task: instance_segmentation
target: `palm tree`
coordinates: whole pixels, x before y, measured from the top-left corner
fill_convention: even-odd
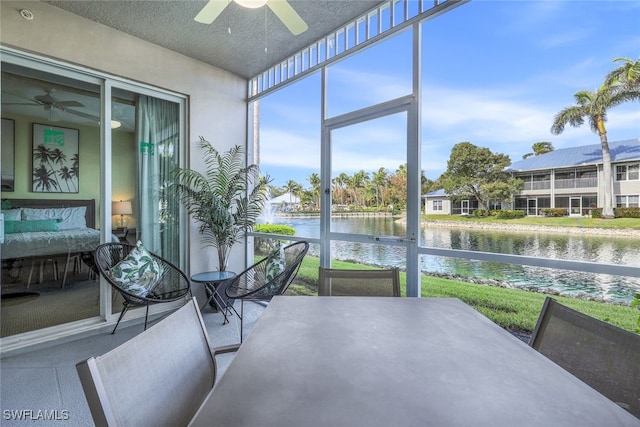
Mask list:
[[[353,174],[351,182],[353,189],[355,200],[355,204],[358,208],[358,193],[367,186],[366,185],[370,180],[368,173],[363,170],[361,170]],[[364,193],[363,195],[363,202],[364,200]]]
[[[56,148],[50,152],[50,158],[53,163],[58,164],[63,164],[66,160],[66,156],[60,149]]]
[[[543,142],[537,142],[532,145],[533,152],[525,154],[522,158],[525,159],[532,156],[537,156],[548,153],[554,151],[554,148],[551,142],[541,141]]]
[[[62,166],[58,172],[58,176],[62,179],[63,179],[67,187],[68,192],[72,192],[71,188],[69,185],[69,180],[74,186],[73,191],[77,191],[76,190],[75,184],[73,180],[73,175],[70,169],[66,166]]]
[[[640,100],[640,91],[631,87],[622,90],[619,84],[610,84],[604,83],[597,91],[581,90],[574,95],[576,105],[564,108],[555,116],[551,131],[555,135],[561,134],[567,124],[576,127],[581,126],[586,119],[589,123],[591,130],[599,135],[602,149],[604,185],[604,195],[602,217],[607,219],[614,218],[612,189],[613,185],[611,159],[605,124],[608,110],[614,107],[630,101]]]
[[[372,181],[375,187],[375,193],[376,203],[379,210],[381,205],[384,205],[384,191],[387,185],[388,179],[388,173],[386,169],[381,166],[378,171],[373,173]]]
[[[640,57],[638,60],[634,61],[628,58],[619,57],[619,58],[614,59],[614,62],[621,62],[622,64],[607,75],[604,83],[609,86],[614,86],[618,85],[624,88],[631,89],[635,88],[635,90],[640,89]]]
[[[319,207],[320,191],[321,181],[320,177],[317,173],[313,173],[309,176],[308,180],[311,185],[312,189],[313,199],[312,197],[313,202],[316,207]]]
[[[226,270],[230,249],[244,234],[252,229],[265,206],[270,178],[261,176],[257,165],[244,166],[244,152],[238,144],[221,155],[210,143],[200,136],[200,145],[204,152],[204,162],[206,169],[204,173],[189,169],[179,168],[173,171],[174,182],[172,186],[181,202],[195,221],[199,224],[199,231],[205,246],[214,246],[218,253],[218,264],[220,271]]]
[[[340,203],[344,205],[345,203],[344,197],[345,191],[345,187],[346,187],[349,180],[349,176],[345,173],[343,172],[333,179],[340,192]]]
[[[302,186],[298,183],[293,180],[288,180],[285,185],[284,188],[285,192],[288,192],[290,197],[290,203],[293,203],[293,196],[301,197],[300,196],[300,194],[302,190]]]
[[[35,190],[40,189],[43,191],[49,192],[58,191],[59,186],[56,180],[54,179],[55,175],[53,170],[47,169],[45,165],[41,163],[38,167],[34,168],[33,173],[33,181],[35,185]]]

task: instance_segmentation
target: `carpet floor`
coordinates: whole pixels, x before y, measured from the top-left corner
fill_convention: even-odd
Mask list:
[[[99,281],[90,280],[60,289],[50,290],[40,290],[33,292],[26,291],[3,295],[0,307],[0,336],[4,337],[93,317],[99,315]]]

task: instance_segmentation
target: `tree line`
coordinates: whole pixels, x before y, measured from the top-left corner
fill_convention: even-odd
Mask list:
[[[333,210],[357,210],[394,211],[406,209],[407,175],[407,163],[398,166],[396,170],[392,172],[382,167],[373,173],[360,170],[352,174],[342,173],[331,179]],[[290,194],[292,203],[295,196],[305,210],[318,210],[320,206],[321,182],[318,173],[313,173],[307,178],[308,186],[292,180],[287,181],[283,187],[271,187],[271,197],[274,198],[283,194]],[[421,192],[430,192],[435,182],[427,178],[423,174],[421,178]]]

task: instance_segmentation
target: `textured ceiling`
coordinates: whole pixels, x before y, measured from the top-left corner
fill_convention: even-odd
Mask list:
[[[267,6],[259,9],[246,9],[232,1],[211,25],[196,23],[193,18],[208,1],[138,0],[123,1],[119,0],[61,1],[52,0],[44,2],[96,22],[231,72],[246,78],[253,77],[376,6],[381,0],[338,1],[326,0],[289,0],[290,4],[308,25],[309,29],[300,35],[294,37]]]

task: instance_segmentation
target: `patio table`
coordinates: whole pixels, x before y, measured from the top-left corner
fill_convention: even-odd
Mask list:
[[[640,426],[640,421],[608,399],[459,300],[446,298],[323,297],[276,296],[261,316],[222,377],[216,384],[191,422],[190,426],[439,426],[582,426]]]

